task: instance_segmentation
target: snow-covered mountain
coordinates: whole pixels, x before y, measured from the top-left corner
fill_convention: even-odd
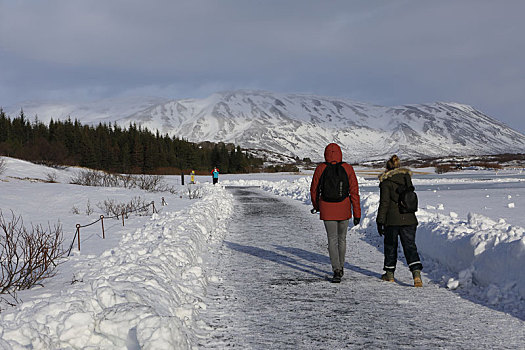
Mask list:
[[[83,105],[63,104],[26,104],[22,106],[27,117],[38,115],[39,120],[75,118],[84,123],[115,122],[126,127],[132,123],[195,142],[208,141],[233,143],[244,148],[263,149],[283,154],[318,160],[322,158],[324,147],[331,141],[341,145],[345,159],[351,161],[382,159],[394,153],[409,157],[512,153],[525,153],[525,136],[470,106],[456,103],[437,103],[388,107],[378,106],[339,98],[242,90],[238,91],[216,93],[204,99],[173,100],[154,98],[135,98],[104,100]],[[6,110],[13,116],[19,112],[19,107]]]

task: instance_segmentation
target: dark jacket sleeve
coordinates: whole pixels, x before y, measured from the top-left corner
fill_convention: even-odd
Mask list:
[[[407,174],[406,177],[407,181],[407,185],[409,186],[413,186],[412,180],[410,175]]]
[[[386,224],[386,218],[390,203],[391,202],[390,197],[390,188],[385,182],[381,182],[379,188],[380,186],[380,198],[378,212],[377,216],[376,221],[379,224]]]

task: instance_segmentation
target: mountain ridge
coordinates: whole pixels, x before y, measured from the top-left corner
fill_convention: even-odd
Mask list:
[[[39,120],[46,122],[52,118],[56,119],[75,118],[86,124],[111,123],[127,126],[132,123],[195,142],[207,141],[233,143],[247,149],[263,149],[295,157],[321,160],[324,148],[331,141],[340,144],[345,159],[356,162],[385,158],[394,153],[411,158],[509,153],[525,153],[525,135],[486,115],[471,106],[454,102],[439,102],[386,107],[340,98],[303,94],[290,94],[253,90],[238,90],[215,93],[203,99],[132,98],[103,100],[85,104],[32,104],[21,105],[27,117],[38,116]]]

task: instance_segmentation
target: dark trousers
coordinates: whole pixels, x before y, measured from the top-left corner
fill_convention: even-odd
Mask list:
[[[422,270],[423,267],[418,254],[415,240],[417,225],[411,225],[407,226],[387,226],[384,236],[384,271],[395,271],[397,261],[398,237],[401,241],[405,257],[406,257],[407,263],[411,271],[416,270]]]
[[[213,181],[213,183],[214,185],[218,183],[218,178],[212,177]]]

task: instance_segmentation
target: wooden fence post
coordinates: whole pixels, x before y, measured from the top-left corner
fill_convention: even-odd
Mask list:
[[[103,218],[104,220],[104,215],[100,215],[100,218],[102,227],[102,231],[103,239],[105,239],[105,234],[104,225]]]
[[[81,226],[80,224],[76,224],[77,232],[78,248],[79,252],[81,248],[80,247],[80,226]]]

